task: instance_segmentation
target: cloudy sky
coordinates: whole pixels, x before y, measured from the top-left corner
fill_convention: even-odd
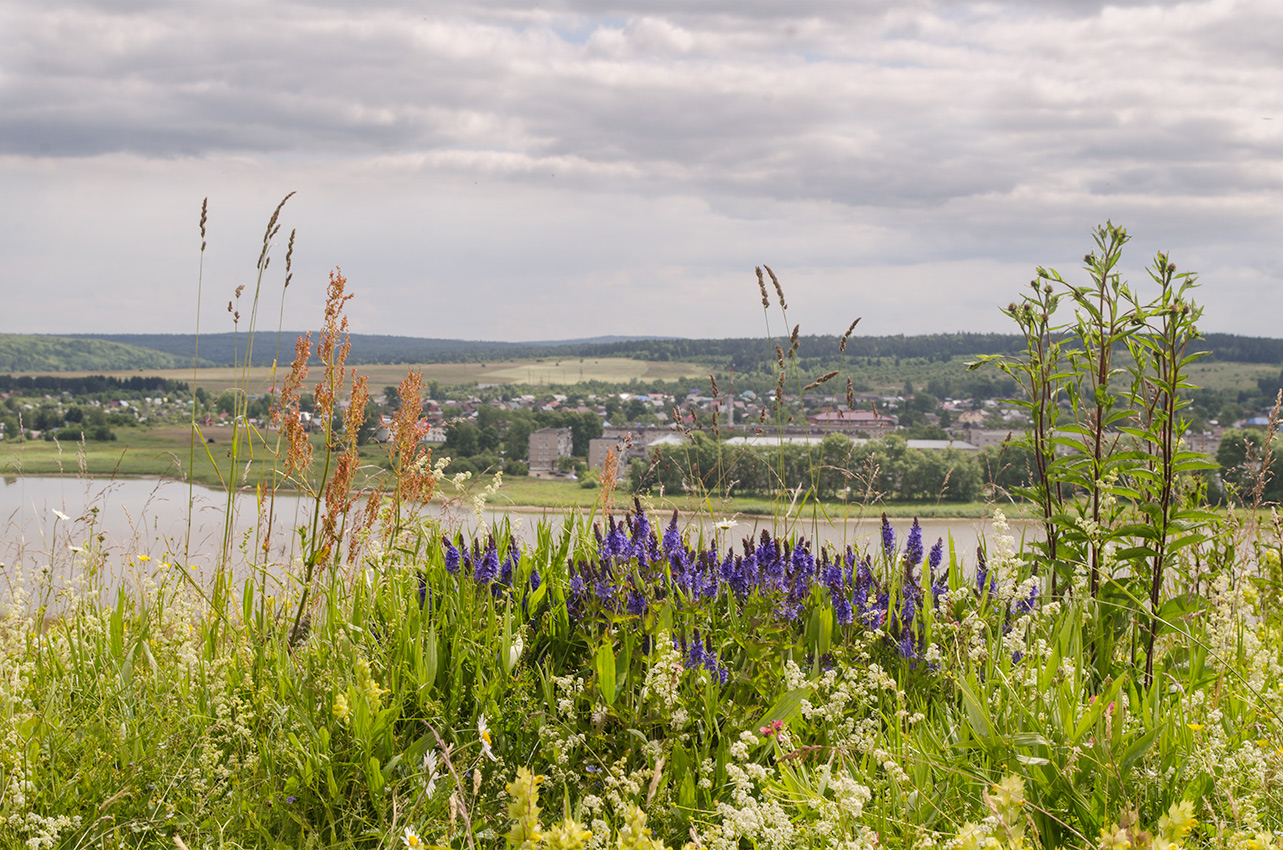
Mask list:
[[[1274,0],[1099,4],[1090,0],[1010,0],[1006,2],[823,0],[585,0],[433,2],[302,0],[216,2],[5,0],[0,18],[0,332],[191,332],[196,326],[200,201],[210,199],[200,330],[231,330],[226,304],[236,286],[252,283],[265,222],[289,190],[259,326],[276,327],[287,232],[296,228],[295,277],[284,301],[287,328],[316,326],[328,269],[340,265],[351,282],[353,331],[478,339],[555,339],[607,334],[757,336],[765,327],[752,267],[770,263],[785,284],[791,321],[812,333],[839,333],[858,315],[867,334],[1010,329],[999,311],[1042,264],[1075,278],[1093,226],[1110,218],[1133,234],[1124,272],[1139,287],[1155,250],[1201,275],[1205,329],[1283,337],[1283,5]]]

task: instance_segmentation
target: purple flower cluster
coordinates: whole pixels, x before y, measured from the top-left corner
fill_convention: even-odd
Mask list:
[[[706,636],[701,640],[700,629],[695,629],[688,649],[684,639],[673,638],[675,648],[683,658],[685,669],[692,670],[702,667],[706,670],[721,684],[725,684],[729,676],[729,670],[719,662],[718,655],[712,648],[711,636]]]
[[[740,551],[693,547],[681,532],[676,512],[660,531],[653,527],[639,503],[625,515],[594,526],[596,554],[569,565],[566,603],[573,622],[616,622],[626,617],[644,621],[663,606],[697,615],[697,622],[717,621],[728,606],[751,609],[754,618],[768,613],[780,624],[805,624],[807,611],[828,604],[836,627],[857,626],[882,633],[887,646],[914,664],[925,652],[928,635],[926,612],[936,611],[949,586],[949,570],[944,564],[944,540],[939,538],[927,552],[920,524],[916,518],[898,550],[895,531],[884,514],[880,531],[880,560],[847,547],[844,552],[825,547],[816,552],[804,537],[788,542],[764,530],[755,538],[744,538]],[[443,538],[446,571],[453,575],[465,575],[497,597],[511,592],[522,554],[515,540],[502,553],[493,536],[483,545]],[[703,668],[725,683],[729,673],[713,648],[712,635],[694,630],[689,639],[676,637],[687,669]],[[978,552],[975,591],[982,598],[995,592],[998,584],[988,569],[982,552]],[[1031,611],[1039,601],[1036,587],[1006,610],[1008,618]],[[517,590],[523,600],[545,580],[533,569],[526,590]],[[420,578],[420,605],[425,600],[425,580]]]
[[[474,541],[470,551],[461,539],[452,540],[443,536],[444,560],[447,573],[457,577],[461,567],[465,573],[470,573],[476,584],[489,590],[497,598],[512,586],[514,574],[520,564],[520,547],[516,540],[509,541],[505,557],[501,561],[495,537],[491,535],[488,539],[486,547],[482,549],[478,541]],[[532,575],[532,589],[537,589],[539,580],[537,572]]]

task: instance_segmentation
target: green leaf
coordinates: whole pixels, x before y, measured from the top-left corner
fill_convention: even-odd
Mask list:
[[[616,697],[616,661],[614,653],[608,640],[600,646],[595,657],[595,666],[600,690],[608,705],[613,705]]]
[[[788,723],[799,712],[802,701],[812,691],[809,686],[788,691],[779,698],[766,714],[757,721],[757,726],[768,726],[777,721]]]
[[[1124,774],[1128,772],[1135,762],[1141,758],[1153,743],[1158,732],[1163,728],[1165,724],[1160,724],[1132,743],[1124,753],[1120,761],[1120,768]]]

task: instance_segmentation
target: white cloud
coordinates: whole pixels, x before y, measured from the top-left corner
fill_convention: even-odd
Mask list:
[[[1276,59],[1283,9],[1264,0],[1157,3],[1000,2],[828,3],[817,0],[720,4],[557,1],[536,7],[501,0],[446,4],[305,2],[217,4],[14,0],[0,8],[0,185],[16,202],[0,213],[0,276],[37,283],[0,330],[91,330],[108,321],[123,330],[181,329],[192,296],[171,282],[193,264],[187,215],[207,193],[227,234],[218,250],[256,255],[262,220],[286,190],[301,190],[288,212],[300,223],[300,263],[316,278],[334,263],[361,274],[369,294],[362,331],[456,336],[569,337],[589,323],[604,333],[754,334],[728,326],[754,312],[731,307],[754,264],[766,261],[821,295],[873,278],[883,282],[866,300],[885,314],[862,325],[869,332],[951,331],[989,321],[1035,264],[1072,265],[1094,224],[1112,217],[1136,233],[1136,270],[1153,247],[1188,253],[1224,284],[1207,290],[1209,327],[1277,334],[1267,317],[1277,307],[1283,72]],[[85,310],[52,309],[43,292],[79,292]],[[620,313],[611,306],[642,292],[656,303]],[[446,313],[451,327],[420,328],[414,316]],[[816,330],[845,327],[819,301]]]

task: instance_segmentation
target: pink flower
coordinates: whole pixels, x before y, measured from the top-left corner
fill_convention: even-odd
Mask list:
[[[782,720],[775,720],[768,726],[764,726],[760,728],[760,734],[764,737],[772,737],[781,731],[785,725]]]

